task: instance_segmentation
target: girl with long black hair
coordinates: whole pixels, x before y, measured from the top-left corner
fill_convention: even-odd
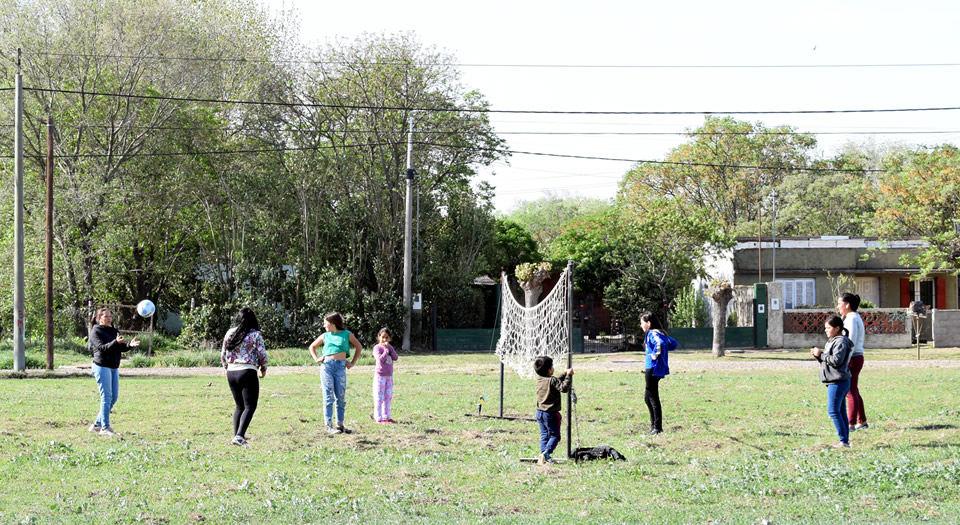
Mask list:
[[[644,400],[650,413],[651,425],[648,435],[655,435],[663,433],[662,420],[662,409],[659,394],[659,381],[664,377],[669,374],[668,357],[669,352],[677,347],[677,342],[669,336],[656,315],[650,312],[645,312],[641,317],[641,326],[645,333],[645,383]]]
[[[259,378],[265,377],[268,358],[258,320],[252,309],[245,307],[240,309],[234,320],[233,326],[229,329],[224,338],[221,353],[221,361],[227,372],[227,378],[235,403],[235,410],[233,416],[233,430],[234,436],[231,443],[239,446],[247,444],[245,435],[257,407],[259,394],[259,380],[257,374],[259,370]]]

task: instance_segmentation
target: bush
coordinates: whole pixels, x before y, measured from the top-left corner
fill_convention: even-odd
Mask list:
[[[470,286],[462,286],[445,291],[436,298],[438,321],[438,328],[478,328],[482,326],[484,318],[484,304],[483,295],[480,290]]]
[[[680,291],[674,303],[670,319],[672,327],[702,327],[707,326],[707,315],[703,295],[694,287],[692,286]]]

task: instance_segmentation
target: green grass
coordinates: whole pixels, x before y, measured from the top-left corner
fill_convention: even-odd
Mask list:
[[[624,365],[588,366],[590,360],[622,361],[621,355],[576,357],[579,441],[585,446],[611,445],[627,456],[628,461],[538,466],[517,461],[536,454],[539,436],[536,422],[471,417],[480,395],[486,396],[485,414],[497,412],[499,367],[493,355],[473,355],[403,356],[397,364],[394,415],[399,425],[378,425],[371,422],[370,366],[349,371],[347,422],[357,433],[330,437],[322,433],[322,396],[317,369],[270,374],[261,383],[260,405],[249,432],[251,443],[242,449],[228,445],[233,404],[223,376],[121,376],[120,400],[111,419],[120,439],[103,438],[85,431],[98,406],[95,383],[88,377],[0,379],[0,437],[1,523],[185,523],[421,522],[572,523],[758,523],[762,518],[777,523],[956,523],[960,518],[960,436],[957,401],[960,397],[960,365],[936,368],[864,368],[861,383],[871,428],[852,435],[853,449],[836,451],[827,447],[837,440],[825,412],[826,393],[815,368],[680,371],[661,381],[666,434],[649,437],[641,373]],[[533,384],[509,372],[506,381],[506,414],[532,416]]]

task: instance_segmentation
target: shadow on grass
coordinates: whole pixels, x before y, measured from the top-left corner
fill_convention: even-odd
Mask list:
[[[772,431],[762,431],[756,434],[759,437],[815,437],[818,435],[813,433],[805,432],[789,432],[783,431],[776,430]]]
[[[923,425],[911,428],[914,430],[919,431],[930,430],[940,430],[955,429],[959,428],[955,425],[949,424],[932,424],[930,425]]]
[[[953,443],[929,442],[931,443],[920,443],[908,445],[912,448],[939,449],[950,448],[955,448],[959,445]],[[899,445],[885,444],[879,444],[871,447],[878,450],[899,448]]]

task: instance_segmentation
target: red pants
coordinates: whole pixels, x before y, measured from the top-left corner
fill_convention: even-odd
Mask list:
[[[849,426],[862,425],[867,423],[863,400],[859,392],[858,385],[858,380],[859,374],[864,364],[864,356],[853,356],[849,363],[849,369],[851,373],[851,382],[850,389],[846,397],[846,402],[848,414]]]

